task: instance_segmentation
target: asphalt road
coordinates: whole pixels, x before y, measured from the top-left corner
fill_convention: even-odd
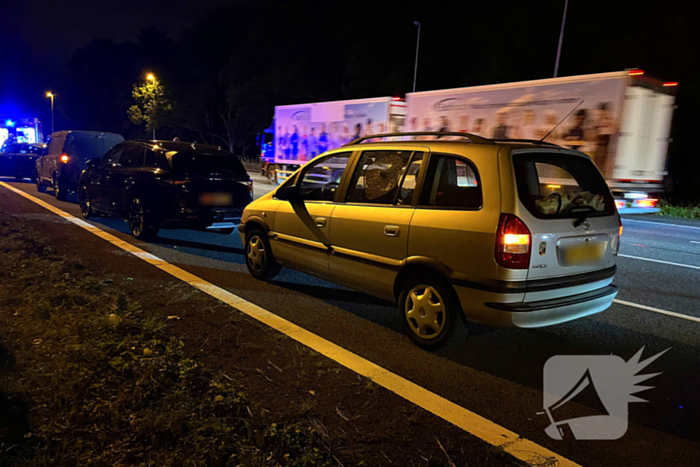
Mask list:
[[[455,350],[435,355],[417,349],[402,332],[399,316],[393,304],[287,269],[271,283],[256,282],[247,272],[238,234],[226,235],[203,232],[162,230],[156,242],[146,244],[133,240],[122,221],[98,218],[93,224],[250,301],[368,359],[468,409],[582,465],[594,466],[647,465],[696,465],[700,454],[700,322],[617,303],[601,314],[554,327],[532,330],[473,326],[465,343]],[[543,430],[550,424],[543,411],[543,370],[546,360],[557,355],[617,355],[627,361],[643,347],[643,359],[670,349],[640,373],[662,373],[642,384],[653,388],[635,395],[650,402],[629,404],[629,429],[621,439],[612,441],[552,441]],[[700,319],[700,223],[645,216],[623,217],[624,232],[615,282],[621,289],[617,299]],[[600,412],[594,398],[583,394],[561,408],[559,420]],[[70,202],[58,202],[49,194],[39,194],[32,184],[0,179],[79,217],[78,205]],[[254,173],[256,198],[274,188]],[[50,214],[28,214],[49,228],[58,218]]]

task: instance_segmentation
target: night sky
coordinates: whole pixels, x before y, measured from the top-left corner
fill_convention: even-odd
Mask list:
[[[37,116],[46,124],[51,120],[46,90],[57,92],[57,127],[87,122],[103,108],[89,108],[90,100],[119,93],[123,100],[146,67],[154,66],[170,74],[174,88],[198,90],[198,80],[226,70],[240,77],[247,73],[258,73],[246,83],[235,83],[262,95],[266,113],[276,104],[401,94],[411,90],[415,49],[416,20],[423,22],[418,77],[418,91],[546,78],[552,77],[564,0],[482,2],[406,0],[328,2],[299,0],[293,2],[240,0],[152,1],[124,0],[76,0],[69,2],[47,0],[3,1],[0,10],[0,114]],[[700,104],[694,45],[697,39],[693,17],[679,6],[669,7],[659,3],[570,0],[559,76],[595,73],[640,68],[663,81],[680,81],[672,154],[682,163],[688,150],[680,149],[691,140],[684,137],[700,125],[693,109]],[[75,52],[99,38],[110,38],[114,44],[140,48],[139,61],[107,88],[102,82],[111,70],[90,70],[92,55],[77,56]],[[153,43],[143,52],[142,30],[151,25],[163,35],[158,41],[176,44],[168,49],[176,57],[162,58]],[[690,161],[682,171],[700,172],[700,164]],[[128,65],[129,51],[118,57],[122,68]],[[74,109],[64,108],[69,93]],[[229,7],[223,14],[210,12],[223,6]],[[78,57],[79,66],[66,66]],[[80,82],[79,72],[85,73],[85,82]]]

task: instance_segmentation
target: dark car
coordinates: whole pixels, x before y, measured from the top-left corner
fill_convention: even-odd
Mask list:
[[[154,238],[160,228],[181,228],[199,230],[211,230],[223,233],[231,233],[240,220],[244,207],[252,201],[252,181],[238,158],[232,154],[217,147],[192,143],[161,141],[127,141],[116,146],[101,158],[90,160],[80,179],[78,194],[81,211],[84,218],[101,215],[123,219],[127,221],[134,236],[141,239]]]
[[[47,153],[36,162],[36,182],[38,191],[45,192],[47,187],[53,187],[55,197],[60,200],[66,200],[68,194],[77,190],[79,177],[86,166],[86,162],[92,158],[101,157],[117,144],[124,141],[123,137],[118,134],[93,131],[60,131],[52,134],[48,140]]]
[[[12,176],[19,180],[26,178],[31,178],[34,182],[36,160],[45,154],[46,150],[46,144],[42,143],[28,143],[6,142],[0,150],[0,175],[5,176]]]

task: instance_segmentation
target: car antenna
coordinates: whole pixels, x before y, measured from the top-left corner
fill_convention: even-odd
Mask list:
[[[581,100],[574,108],[549,131],[539,142],[543,142],[550,134],[574,112],[577,108],[583,104],[584,100]]]

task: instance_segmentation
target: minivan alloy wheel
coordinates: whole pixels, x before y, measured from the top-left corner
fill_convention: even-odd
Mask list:
[[[438,337],[444,329],[446,322],[446,309],[444,301],[436,289],[428,285],[421,284],[416,286],[410,290],[404,304],[406,319],[412,332],[423,339],[429,340]]]
[[[247,247],[247,258],[252,269],[257,272],[261,272],[265,266],[266,254],[265,246],[262,240],[259,236],[254,236],[249,240]]]

